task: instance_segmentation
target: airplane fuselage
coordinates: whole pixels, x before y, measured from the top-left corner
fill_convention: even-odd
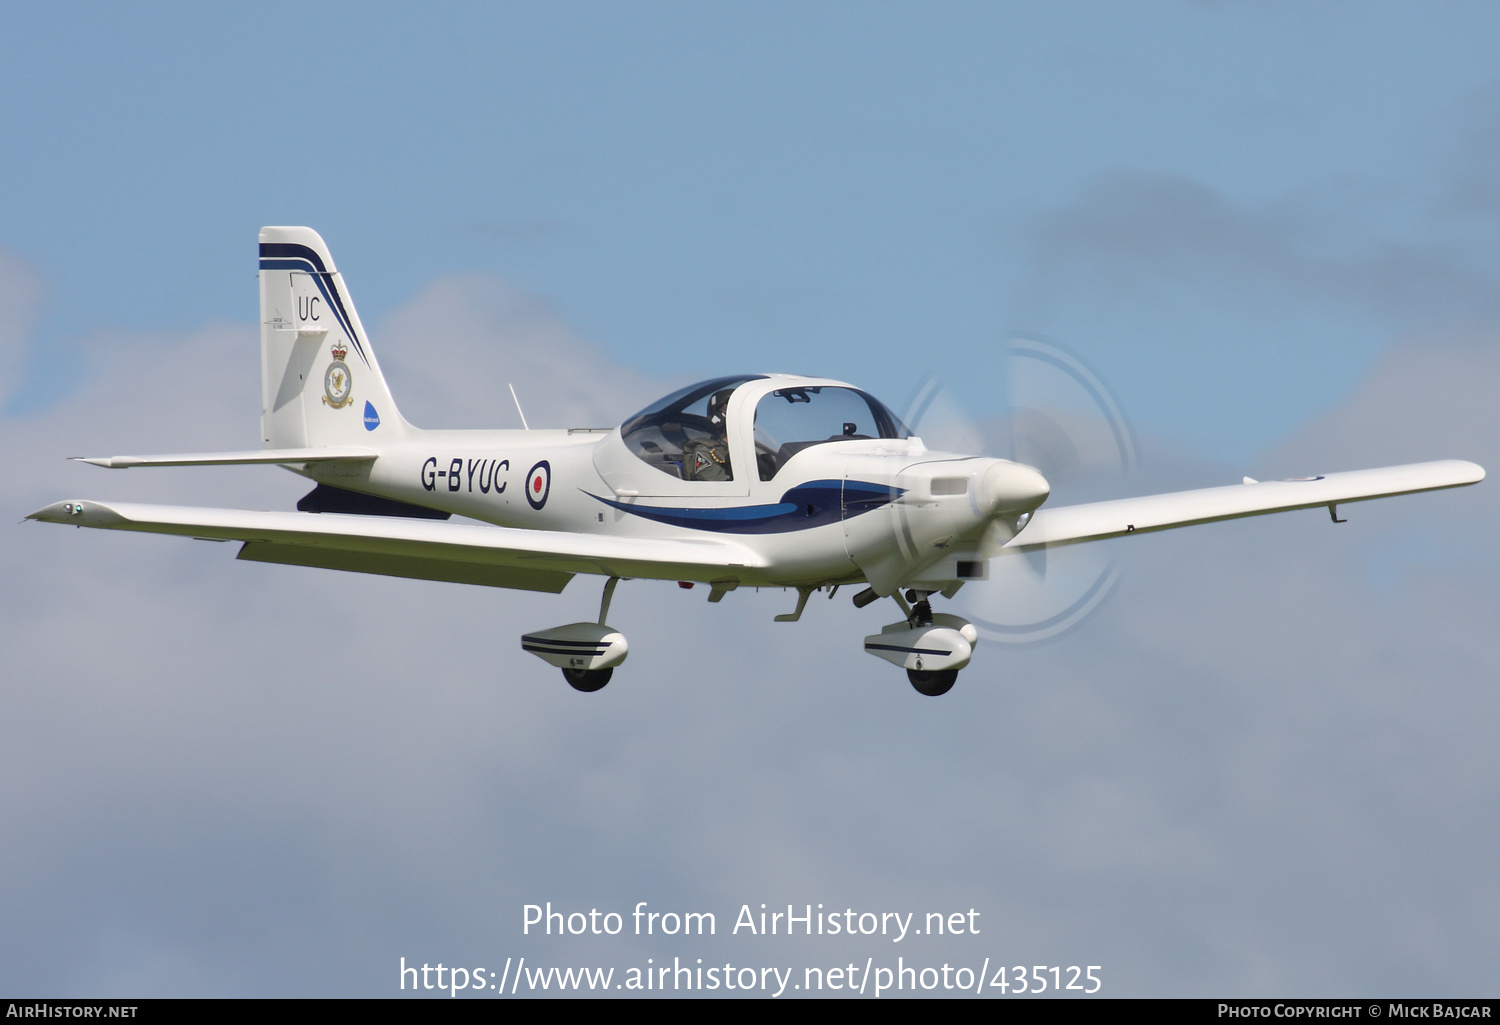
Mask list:
[[[758,586],[810,586],[865,581],[868,569],[897,553],[904,568],[974,548],[990,518],[983,481],[997,467],[1012,467],[1030,483],[1036,472],[1003,460],[928,452],[916,438],[841,441],[800,451],[768,482],[744,471],[727,481],[676,481],[645,465],[638,474],[615,429],[424,431],[409,428],[372,463],[356,465],[317,464],[298,471],[321,483],[507,527],[648,538],[682,538],[686,529],[709,537],[749,539],[768,565],[743,573],[739,583]]]

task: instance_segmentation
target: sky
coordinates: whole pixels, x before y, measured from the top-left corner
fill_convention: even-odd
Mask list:
[[[329,242],[405,416],[420,427],[514,427],[513,381],[533,426],[609,425],[686,380],[751,371],[823,374],[859,383],[898,408],[931,377],[977,418],[999,408],[1007,337],[1044,337],[1080,354],[1111,387],[1140,439],[1139,493],[1450,457],[1496,466],[1500,363],[1500,93],[1490,4],[1117,4],[43,5],[0,13],[0,495],[12,526],[0,544],[0,992],[41,996],[398,996],[405,964],[638,968],[672,962],[803,969],[841,965],[1098,965],[1106,996],[1493,995],[1500,898],[1494,878],[1500,595],[1491,485],[1341,508],[1346,525],[1309,511],[1108,542],[1121,582],[1089,621],[1043,645],[981,648],[951,694],[928,700],[859,647],[895,610],[816,600],[798,625],[772,623],[791,596],[737,591],[715,606],[668,583],[623,583],[611,612],[632,653],[603,692],[577,695],[516,643],[521,632],[593,616],[598,582],[579,577],[558,597],[234,562],[232,546],[16,522],[62,497],[290,509],[308,484],[271,467],[105,472],[66,455],[251,448],[258,410],[254,235],[263,224],[309,224]],[[915,915],[976,911],[977,935],[761,937],[731,930],[742,905]],[[523,934],[525,906],[624,915],[620,936]],[[714,937],[634,936],[629,912],[714,912]]]

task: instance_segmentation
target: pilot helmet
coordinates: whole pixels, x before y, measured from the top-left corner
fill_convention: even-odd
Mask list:
[[[727,405],[730,397],[733,392],[734,388],[727,388],[719,391],[710,396],[707,402],[707,412],[709,420],[717,427],[721,428],[725,425]]]

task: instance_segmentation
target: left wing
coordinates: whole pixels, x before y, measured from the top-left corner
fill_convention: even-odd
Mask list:
[[[91,527],[179,535],[202,539],[244,542],[239,559],[559,593],[576,572],[627,577],[692,580],[713,583],[735,578],[735,570],[764,567],[765,559],[753,551],[730,540],[632,538],[386,517],[329,513],[276,512],[80,501],[52,503],[27,519]]]
[[[1230,486],[1037,510],[1019,533],[1004,545],[1002,550],[1031,550],[1262,514],[1321,507],[1335,508],[1338,504],[1474,484],[1484,479],[1485,471],[1473,462],[1448,460],[1267,482],[1249,482]]]

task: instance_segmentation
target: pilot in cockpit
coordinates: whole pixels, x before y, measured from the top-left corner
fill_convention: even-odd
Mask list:
[[[682,465],[684,477],[689,480],[710,481],[724,481],[733,479],[728,446],[726,410],[729,399],[735,388],[723,388],[707,399],[707,420],[713,431],[708,437],[693,438],[684,445]]]

